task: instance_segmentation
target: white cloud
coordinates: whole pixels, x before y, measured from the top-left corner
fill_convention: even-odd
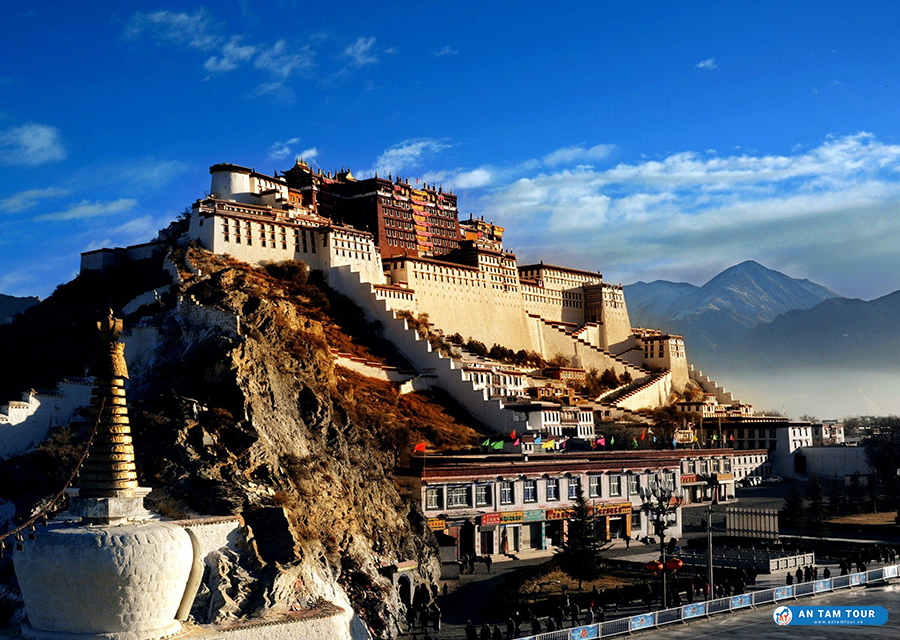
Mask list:
[[[347,46],[344,51],[344,55],[350,59],[352,64],[356,66],[363,66],[375,63],[379,61],[379,57],[373,50],[376,41],[375,37],[360,37],[352,44]]]
[[[581,146],[571,146],[558,149],[543,157],[543,161],[545,165],[554,166],[592,160],[601,160],[608,157],[615,149],[615,145],[601,144],[588,148]]]
[[[317,147],[314,147],[303,150],[298,156],[308,162],[312,162],[316,160],[319,154]]]
[[[41,200],[61,197],[68,194],[68,190],[63,188],[53,187],[47,187],[42,189],[34,189],[22,191],[0,201],[0,212],[11,213],[18,213],[32,208],[38,204]]]
[[[300,137],[294,137],[284,141],[274,143],[269,149],[268,156],[273,159],[282,159],[291,155],[291,147],[300,141]]]
[[[406,140],[385,150],[377,159],[373,171],[383,175],[390,173],[398,173],[419,166],[424,157],[441,151],[451,146],[444,141],[431,138],[416,138]]]
[[[701,61],[695,65],[695,68],[711,70],[714,70],[718,68],[715,58],[708,58]]]
[[[29,123],[0,131],[0,160],[3,164],[33,166],[49,162],[60,161],[66,157],[66,151],[62,143],[59,129],[48,125]]]
[[[283,38],[269,46],[245,43],[243,35],[223,35],[220,31],[220,25],[214,23],[210,13],[204,9],[199,9],[191,13],[164,11],[136,12],[126,25],[124,33],[127,38],[134,39],[146,36],[159,43],[189,47],[200,51],[213,53],[203,62],[203,68],[212,74],[227,72],[252,62],[254,67],[285,79],[296,71],[314,67],[313,52],[308,45],[292,49]]]
[[[222,38],[214,33],[215,27],[209,14],[205,9],[198,9],[192,13],[167,11],[141,12],[135,13],[126,25],[125,32],[126,37],[134,39],[146,34],[161,42],[187,45],[193,48],[204,51],[214,49],[220,42]]]
[[[868,132],[828,138],[813,148],[782,155],[740,151],[726,157],[683,151],[662,158],[621,164],[601,171],[585,166],[552,170],[502,183],[495,178],[491,190],[475,197],[476,210],[506,223],[521,259],[566,259],[575,266],[602,268],[611,278],[626,281],[657,278],[702,280],[726,267],[751,257],[775,268],[802,263],[807,274],[819,274],[832,287],[849,292],[879,281],[880,292],[900,288],[900,277],[878,274],[900,274],[900,216],[900,145],[882,143]],[[603,264],[597,264],[597,252],[603,255]]]
[[[459,52],[458,50],[452,49],[449,45],[445,45],[443,48],[433,53],[434,57],[438,57],[453,56],[458,54]]]
[[[255,68],[267,71],[273,74],[286,78],[296,71],[314,66],[312,50],[307,46],[303,47],[298,51],[290,51],[284,40],[280,40],[270,47],[261,50],[253,63]]]
[[[222,48],[219,56],[211,56],[204,64],[204,69],[212,73],[225,72],[232,70],[252,59],[257,52],[257,47],[250,45],[240,45],[241,37],[235,36],[230,39]]]
[[[138,202],[133,199],[123,198],[105,202],[84,200],[62,211],[40,215],[33,219],[37,221],[57,221],[80,220],[103,216],[112,215],[126,212],[132,209]]]
[[[291,104],[296,102],[297,98],[296,94],[291,87],[287,86],[280,82],[260,83],[247,97],[254,99],[260,99],[277,104]]]

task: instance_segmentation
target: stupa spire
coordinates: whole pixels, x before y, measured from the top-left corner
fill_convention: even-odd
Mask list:
[[[124,385],[128,375],[124,354],[124,344],[119,341],[123,327],[123,320],[115,318],[111,309],[108,317],[96,323],[99,339],[92,372],[95,378],[91,402],[91,413],[98,422],[97,429],[90,446],[88,456],[82,468],[79,495],[83,498],[122,497],[132,496],[138,486]]]

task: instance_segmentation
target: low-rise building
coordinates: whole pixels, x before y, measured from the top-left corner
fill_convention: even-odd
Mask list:
[[[553,402],[512,402],[507,404],[506,408],[514,412],[513,424],[520,423],[521,427],[516,429],[521,433],[533,433],[551,437],[579,438],[591,440],[594,436],[594,414],[592,405],[563,405]]]
[[[430,527],[456,538],[458,554],[481,555],[516,552],[528,549],[546,549],[559,543],[567,534],[567,522],[573,515],[577,495],[580,489],[595,516],[602,519],[600,529],[608,540],[630,538],[637,539],[655,535],[653,523],[640,495],[640,488],[648,489],[652,481],[679,490],[686,479],[685,493],[686,505],[702,503],[707,495],[693,488],[693,481],[682,459],[706,469],[720,481],[722,496],[733,497],[732,451],[725,449],[707,450],[657,450],[572,453],[563,457],[546,455],[448,456],[429,457],[426,465],[413,464],[397,472],[420,502]],[[681,535],[682,519],[679,507],[673,525],[666,529],[666,537]]]

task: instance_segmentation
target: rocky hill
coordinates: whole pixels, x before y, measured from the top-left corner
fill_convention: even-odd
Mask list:
[[[465,449],[478,441],[478,435],[451,403],[437,394],[402,394],[392,385],[334,366],[332,348],[392,363],[400,358],[350,302],[330,291],[314,273],[308,280],[304,265],[293,263],[255,268],[194,249],[172,255],[177,269],[164,270],[162,263],[128,265],[104,275],[85,273],[27,312],[25,320],[0,328],[0,341],[14,352],[28,344],[40,366],[25,366],[0,378],[0,390],[8,396],[17,388],[46,384],[48,377],[82,372],[90,354],[90,318],[111,301],[116,310],[124,308],[131,333],[125,340],[130,372],[128,390],[141,484],[155,489],[148,499],[154,509],[169,516],[241,514],[252,531],[252,551],[222,569],[224,583],[217,607],[194,613],[204,621],[242,619],[301,602],[327,601],[357,612],[345,637],[391,637],[397,633],[401,606],[381,568],[400,561],[417,561],[420,578],[427,584],[434,581],[439,567],[436,545],[416,503],[394,483],[393,468],[406,462],[415,442],[426,441],[435,448]],[[85,432],[61,428],[40,449],[0,465],[0,500],[13,500],[20,518],[62,486],[84,443]],[[178,270],[178,282],[168,274]]]

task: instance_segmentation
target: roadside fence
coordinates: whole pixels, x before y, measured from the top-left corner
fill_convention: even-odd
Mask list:
[[[667,624],[707,618],[716,615],[802,597],[833,592],[840,589],[857,587],[898,577],[900,565],[888,565],[884,567],[863,572],[778,587],[706,601],[697,602],[673,608],[645,613],[594,624],[521,637],[517,640],[587,640],[610,637],[647,629],[657,628]]]

